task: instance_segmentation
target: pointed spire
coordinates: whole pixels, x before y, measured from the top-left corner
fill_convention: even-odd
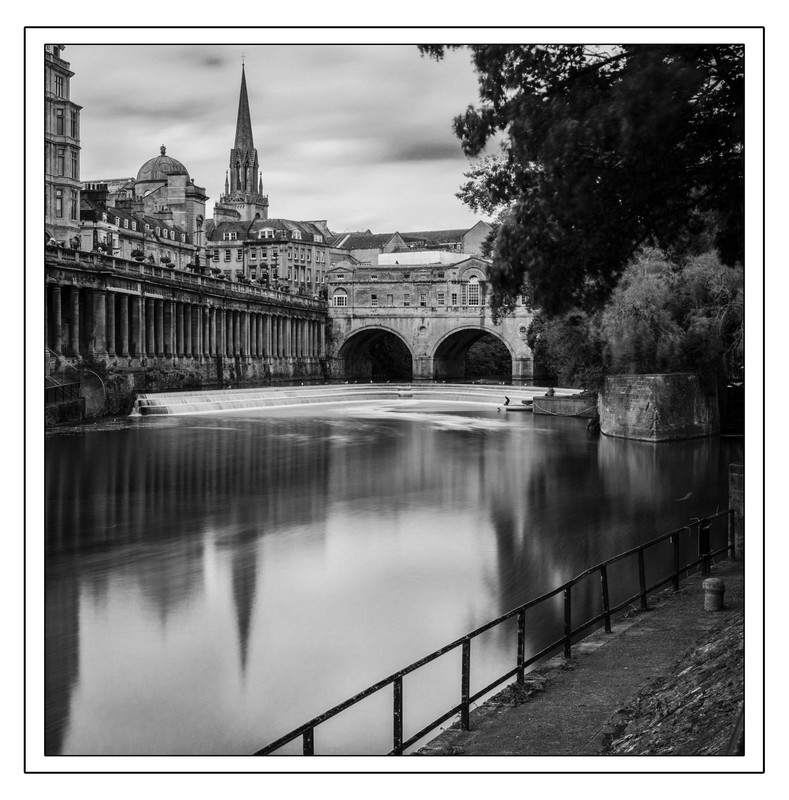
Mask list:
[[[238,111],[234,149],[244,151],[250,151],[254,148],[251,121],[244,68],[242,63],[242,75]]]
[[[225,188],[225,192],[224,192],[226,195],[229,194],[229,179],[228,172],[226,169]]]

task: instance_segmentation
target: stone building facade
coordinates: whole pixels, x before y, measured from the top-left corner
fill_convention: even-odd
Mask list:
[[[80,106],[71,100],[71,78],[74,74],[70,69],[70,64],[62,58],[63,45],[45,45],[44,63],[45,69],[44,103],[45,243],[56,242],[65,248],[78,244],[80,221]]]

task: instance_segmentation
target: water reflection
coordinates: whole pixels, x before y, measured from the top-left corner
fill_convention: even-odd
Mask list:
[[[137,754],[246,754],[391,672],[581,571],[586,566],[726,504],[726,467],[742,455],[716,439],[657,446],[589,436],[577,421],[409,404],[383,404],[140,421],[127,426],[48,436],[46,454],[46,753]],[[339,720],[318,737],[321,752],[383,752],[389,748],[390,720],[373,722],[373,710],[350,723]],[[420,677],[407,686],[406,711],[412,731],[458,701],[452,663],[430,686]],[[515,646],[507,631],[496,631],[474,657],[475,674],[492,676],[510,665]],[[536,623],[529,639],[535,648],[546,634]]]

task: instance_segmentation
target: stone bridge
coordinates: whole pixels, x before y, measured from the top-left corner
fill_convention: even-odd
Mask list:
[[[371,348],[385,336],[395,336],[407,349],[411,357],[413,381],[462,379],[465,375],[465,359],[470,347],[487,333],[499,340],[509,352],[512,366],[512,380],[517,383],[530,382],[534,377],[533,357],[525,337],[534,313],[519,300],[515,311],[495,325],[486,299],[487,273],[485,260],[473,257],[451,264],[408,265],[391,255],[388,263],[352,268],[341,263],[329,273],[331,341],[326,343],[333,376],[340,378],[372,378]]]

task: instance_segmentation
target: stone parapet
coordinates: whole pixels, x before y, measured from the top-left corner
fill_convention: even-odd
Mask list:
[[[589,418],[595,418],[598,412],[597,396],[573,396],[569,397],[553,396],[535,396],[533,400],[533,412],[537,414]]]

